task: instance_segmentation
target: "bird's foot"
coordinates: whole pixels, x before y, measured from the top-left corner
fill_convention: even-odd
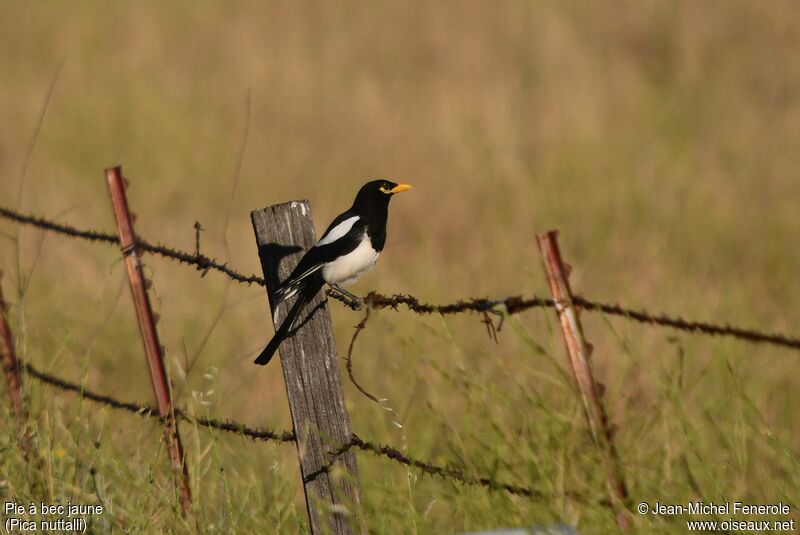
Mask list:
[[[330,296],[342,302],[353,310],[358,311],[364,308],[366,302],[362,299],[349,292],[343,290],[339,287],[331,286],[327,293]]]

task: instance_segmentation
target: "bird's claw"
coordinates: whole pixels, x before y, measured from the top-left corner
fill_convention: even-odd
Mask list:
[[[347,306],[356,311],[359,311],[363,309],[365,305],[365,300],[356,296],[346,295],[337,289],[332,287],[328,289],[327,293],[329,296],[342,302]]]

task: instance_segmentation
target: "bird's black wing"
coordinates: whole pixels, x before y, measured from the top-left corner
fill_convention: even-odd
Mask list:
[[[351,213],[345,212],[334,220],[317,243],[306,252],[290,275],[283,282],[275,294],[278,299],[283,300],[293,295],[297,292],[302,281],[319,270],[326,264],[353,251],[360,243],[366,230],[365,222]]]

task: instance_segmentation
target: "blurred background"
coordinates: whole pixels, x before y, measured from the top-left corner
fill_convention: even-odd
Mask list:
[[[800,239],[800,9],[795,2],[617,2],[239,2],[235,3],[7,2],[0,7],[0,205],[82,227],[114,232],[103,168],[120,163],[131,182],[128,195],[141,237],[194,251],[196,221],[202,224],[200,251],[246,273],[261,273],[249,211],[292,199],[310,199],[318,233],[349,204],[364,181],[383,177],[414,184],[414,190],[392,200],[386,248],[375,268],[350,290],[411,293],[426,301],[445,303],[462,298],[549,295],[534,234],[557,227],[574,291],[591,298],[698,319],[793,333],[798,331]],[[402,447],[406,452],[551,492],[558,497],[544,502],[468,489],[360,454],[370,527],[376,532],[439,532],[562,521],[599,534],[615,525],[606,507],[577,505],[563,496],[572,489],[602,500],[602,477],[566,367],[562,342],[550,311],[534,310],[508,320],[495,344],[476,315],[444,319],[383,311],[374,314],[354,349],[354,369],[360,383],[397,411],[385,412],[343,378],[354,430],[365,438]],[[628,475],[632,499],[678,503],[692,499],[799,503],[800,361],[791,351],[699,337],[583,314]],[[151,394],[124,269],[118,249],[68,240],[0,220],[0,269],[20,358],[126,400],[150,401]],[[279,363],[255,370],[251,362],[272,334],[264,291],[150,256],[145,257],[178,403],[198,413],[283,429],[291,429]],[[101,522],[132,530],[190,530],[174,512],[167,478],[161,495],[149,490],[159,435],[156,424],[78,403],[67,395],[29,382],[26,386],[39,427],[38,448],[52,460],[45,477],[48,498],[71,496],[95,504],[99,494],[117,506]],[[185,429],[193,488],[207,530],[307,530],[295,449]],[[40,499],[33,473],[4,453],[0,492],[25,500]],[[339,353],[344,354],[360,314],[331,305]],[[671,532],[679,519],[638,518],[642,530]],[[91,466],[101,481],[89,486]]]

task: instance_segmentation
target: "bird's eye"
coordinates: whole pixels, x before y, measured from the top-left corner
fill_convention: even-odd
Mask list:
[[[383,182],[385,183],[382,183],[379,189],[381,192],[385,193],[389,193],[391,189],[391,185],[387,182]]]

